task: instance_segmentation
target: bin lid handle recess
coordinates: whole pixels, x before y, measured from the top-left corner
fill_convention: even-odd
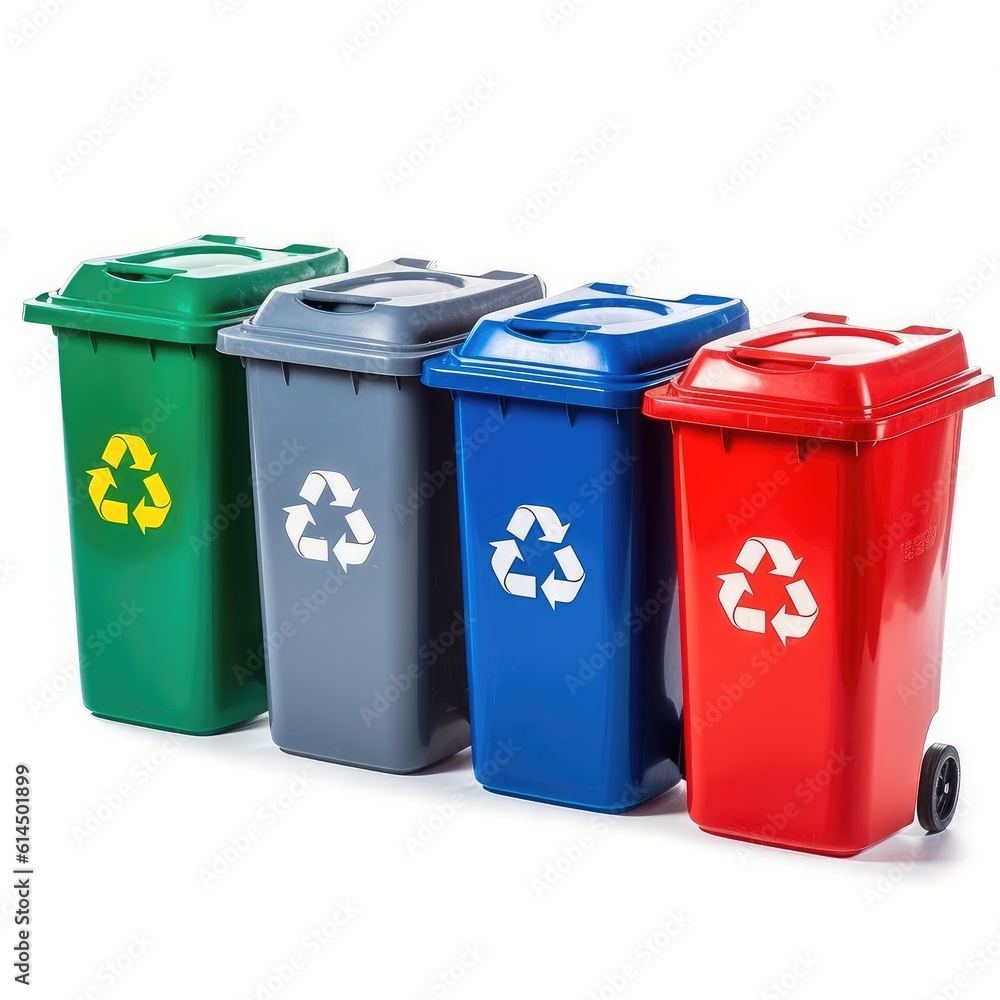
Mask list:
[[[377,303],[391,301],[389,297],[369,296],[319,289],[306,289],[299,292],[297,297],[300,303],[309,308],[331,312],[359,312],[374,308]]]
[[[547,337],[551,335],[551,339],[580,339],[589,333],[601,329],[599,324],[563,322],[545,319],[515,316],[507,320],[505,325],[509,331],[537,337]]]
[[[729,349],[728,356],[731,361],[744,366],[756,369],[764,369],[776,372],[802,372],[811,370],[818,361],[829,360],[829,358],[810,356],[764,348],[742,345]]]
[[[119,261],[105,266],[105,272],[111,277],[133,281],[160,281],[167,280],[177,274],[185,273],[184,269],[154,266],[145,264],[128,263]]]

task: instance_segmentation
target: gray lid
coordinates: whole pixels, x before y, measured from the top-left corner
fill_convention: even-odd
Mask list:
[[[219,331],[217,350],[242,357],[390,375],[420,375],[422,361],[462,342],[482,315],[540,298],[546,293],[538,276],[497,270],[478,276],[436,270],[430,261],[402,258],[368,269],[281,286],[271,291],[252,320]]]

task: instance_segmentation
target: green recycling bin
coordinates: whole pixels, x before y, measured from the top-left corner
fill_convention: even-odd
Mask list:
[[[267,710],[264,671],[246,672],[248,652],[263,648],[257,564],[245,379],[239,359],[215,351],[218,330],[250,316],[274,286],[345,271],[348,263],[341,250],[303,245],[264,250],[227,236],[205,236],[153,251],[84,261],[58,293],[43,294],[25,303],[24,320],[51,325],[57,335],[82,688],[85,706],[97,716],[184,733],[210,735],[245,723]],[[296,453],[297,442],[287,441],[258,474],[275,480]]]

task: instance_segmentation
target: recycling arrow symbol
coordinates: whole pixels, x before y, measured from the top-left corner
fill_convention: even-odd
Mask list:
[[[121,433],[112,435],[102,454],[103,466],[86,471],[91,478],[88,491],[95,508],[103,520],[113,523],[128,524],[130,511],[128,502],[107,496],[108,492],[119,488],[113,470],[118,470],[122,460],[128,453],[132,460],[131,469],[150,474],[142,478],[147,493],[130,512],[143,534],[162,526],[171,507],[171,497],[160,474],[151,471],[157,454],[151,452],[141,436]]]
[[[730,621],[738,630],[762,634],[766,632],[767,616],[764,610],[740,604],[745,594],[753,597],[753,589],[746,575],[756,573],[766,554],[774,566],[769,574],[790,579],[785,588],[788,599],[769,621],[784,646],[790,638],[803,638],[808,634],[818,614],[818,606],[805,579],[795,579],[802,561],[801,557],[796,559],[788,545],[780,539],[751,537],[744,544],[735,561],[741,572],[720,574],[717,578],[723,582],[719,594],[719,600]],[[788,613],[788,601],[796,613]]]
[[[558,603],[571,603],[579,592],[585,579],[584,568],[571,545],[561,545],[571,525],[562,523],[553,509],[538,505],[520,505],[515,510],[506,528],[513,537],[489,543],[495,549],[490,564],[504,591],[513,596],[535,599],[539,588],[554,611]],[[525,541],[531,529],[537,523],[542,532],[538,540],[561,546],[553,552],[563,578],[558,578],[554,569],[539,587],[535,576],[513,571],[516,562],[524,560],[517,540]]]
[[[303,558],[318,561],[329,561],[331,551],[345,572],[353,565],[362,565],[368,558],[376,540],[376,534],[362,508],[354,509],[360,489],[353,488],[345,475],[336,471],[313,470],[308,473],[298,494],[304,503],[283,507],[286,514],[285,531],[297,554]],[[331,497],[326,504],[330,507],[349,509],[343,517],[353,537],[350,541],[345,531],[331,548],[326,538],[307,534],[310,525],[316,526],[313,508],[318,506],[326,493]]]

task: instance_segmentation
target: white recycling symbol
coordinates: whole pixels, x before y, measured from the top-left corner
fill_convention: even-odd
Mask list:
[[[295,550],[302,558],[319,561],[328,561],[331,551],[346,573],[350,565],[360,565],[366,562],[376,540],[376,534],[362,508],[354,509],[360,489],[354,489],[345,475],[334,471],[312,470],[308,474],[298,495],[306,502],[282,508],[286,514],[285,531]],[[331,498],[327,506],[349,508],[345,520],[353,535],[352,542],[345,531],[331,548],[327,539],[306,534],[310,525],[317,525],[311,508],[317,506],[328,489]]]
[[[512,572],[515,561],[524,561],[517,540],[525,541],[533,525],[537,522],[542,531],[539,540],[561,546],[552,553],[564,578],[558,579],[554,569],[540,586],[541,591],[554,611],[558,603],[571,603],[579,592],[585,579],[583,566],[571,545],[561,545],[571,524],[562,524],[556,512],[547,506],[533,505],[520,505],[515,510],[506,528],[513,537],[489,543],[494,549],[491,563],[493,571],[504,590],[514,596],[536,599],[537,580],[533,576]]]
[[[792,580],[785,587],[787,596],[795,610],[794,614],[788,612],[788,603],[783,604],[770,621],[782,644],[786,646],[788,638],[803,638],[808,634],[818,614],[818,607],[805,579],[794,579],[803,558],[796,559],[788,545],[780,539],[751,537],[744,544],[735,562],[742,572],[721,574],[717,577],[722,581],[719,600],[731,623],[740,630],[763,634],[766,630],[767,617],[765,611],[740,605],[744,594],[754,595],[746,573],[753,575],[759,567],[765,554],[769,555],[774,567],[769,574]]]

